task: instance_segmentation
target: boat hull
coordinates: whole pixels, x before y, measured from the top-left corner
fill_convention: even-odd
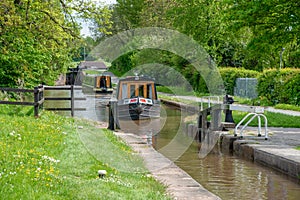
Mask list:
[[[139,103],[140,102],[136,103],[125,104],[119,101],[118,104],[117,110],[118,114],[118,118],[121,119],[138,120],[142,119],[159,118],[160,116],[160,102],[158,101],[153,102],[153,104],[152,105]]]

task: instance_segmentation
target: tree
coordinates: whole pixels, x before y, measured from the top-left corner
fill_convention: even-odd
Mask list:
[[[65,72],[72,59],[73,55],[81,44],[80,27],[74,16],[76,15],[80,17],[95,16],[102,10],[90,1],[56,0],[47,1],[43,0],[38,0],[34,1],[30,0],[3,0],[0,4],[0,73],[0,86],[21,87],[32,87],[40,83],[53,84],[59,74]]]
[[[248,42],[245,48],[246,52],[245,57],[246,55],[245,64],[248,65],[252,65],[251,67],[255,69],[259,69],[277,67],[279,66],[279,56],[282,48],[285,48],[285,57],[286,65],[290,65],[290,67],[298,67],[300,63],[299,60],[299,38],[299,21],[300,13],[299,9],[300,3],[296,0],[284,0],[274,1],[270,0],[260,1],[250,1],[242,0],[240,1],[230,0],[227,1],[229,9],[227,11],[227,16],[226,20],[229,20],[233,22],[230,27],[231,31],[250,30],[251,34]]]

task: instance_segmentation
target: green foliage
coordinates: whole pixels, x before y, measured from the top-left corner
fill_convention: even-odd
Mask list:
[[[264,97],[273,105],[280,103],[289,104],[300,105],[299,94],[300,88],[299,84],[300,76],[300,69],[283,69],[281,70],[273,69],[270,70],[265,70],[262,75],[259,76],[258,81],[258,88],[259,96]]]
[[[282,48],[286,48],[283,58],[287,67],[299,67],[299,59],[295,56],[299,54],[299,8],[299,2],[296,0],[287,1],[283,0],[275,1],[270,0],[262,1],[250,1],[242,0],[237,3],[233,0],[227,1],[230,6],[226,11],[226,15],[225,20],[229,21],[231,26],[227,27],[232,31],[248,30],[251,34],[248,37],[247,42],[244,46],[245,53],[244,66],[246,68],[250,67],[253,69],[261,70],[275,66],[279,66],[280,58],[279,54],[280,54]],[[236,37],[244,37],[244,35],[236,35]]]
[[[124,75],[125,73],[129,71],[133,68],[134,68],[134,65],[132,61],[132,56],[133,58],[136,52],[135,51],[124,55],[122,55],[117,59],[113,62],[112,63],[111,67],[109,68],[109,72],[110,71],[115,74],[115,75],[120,77]]]
[[[298,10],[299,4],[297,0],[286,1],[284,0],[274,1],[270,0],[262,1],[250,1],[242,0],[237,3],[235,0],[219,1],[201,0],[197,1],[183,0],[132,0],[128,1],[117,1],[117,4],[112,7],[113,13],[112,18],[113,24],[111,29],[113,33],[134,28],[138,28],[156,26],[168,28],[177,30],[191,37],[199,43],[211,56],[219,66],[243,67],[246,69],[254,69],[260,71],[280,65],[280,54],[284,46],[285,50],[282,57],[284,67],[290,67],[299,68],[299,60],[299,23]],[[185,67],[178,64],[175,65],[181,68]]]
[[[236,79],[239,78],[258,78],[256,77],[260,74],[257,72],[252,70],[248,70],[240,68],[227,68],[223,67],[225,68],[219,68],[219,70],[223,80],[225,88],[227,94],[232,95],[233,95],[234,92],[234,88],[236,83]]]
[[[39,84],[45,83],[49,85],[53,85],[59,74],[64,73],[67,69],[76,53],[78,48],[81,44],[80,31],[79,23],[74,18],[74,12],[76,12],[77,16],[85,18],[92,17],[96,18],[101,11],[91,0],[84,1],[80,4],[76,1],[72,0],[68,1],[63,0],[41,1],[43,0],[33,1],[26,1],[18,0],[14,1],[8,0],[2,0],[0,6],[0,87],[22,87],[31,88]],[[108,15],[102,14],[102,19],[108,19]]]

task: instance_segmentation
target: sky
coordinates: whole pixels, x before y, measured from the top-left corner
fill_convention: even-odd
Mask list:
[[[81,22],[82,24],[81,35],[86,36],[91,36],[91,34],[88,27],[89,27],[89,24],[86,22]],[[115,4],[116,2],[116,0],[93,0],[96,2],[101,2],[107,4]]]

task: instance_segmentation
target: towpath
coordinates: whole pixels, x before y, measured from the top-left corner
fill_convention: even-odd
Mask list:
[[[164,93],[160,93],[158,94],[162,94],[166,96],[174,97],[180,99],[188,100],[196,102],[208,102],[208,100],[207,98],[203,98],[194,96],[187,96],[175,95]],[[286,110],[280,109],[276,109],[272,107],[264,107],[266,111],[275,113],[279,113],[294,116],[300,116],[300,112],[298,111]],[[218,103],[218,100],[217,102],[216,98],[211,98],[210,102],[213,103]],[[220,98],[219,101],[219,103],[222,103],[224,99]]]

